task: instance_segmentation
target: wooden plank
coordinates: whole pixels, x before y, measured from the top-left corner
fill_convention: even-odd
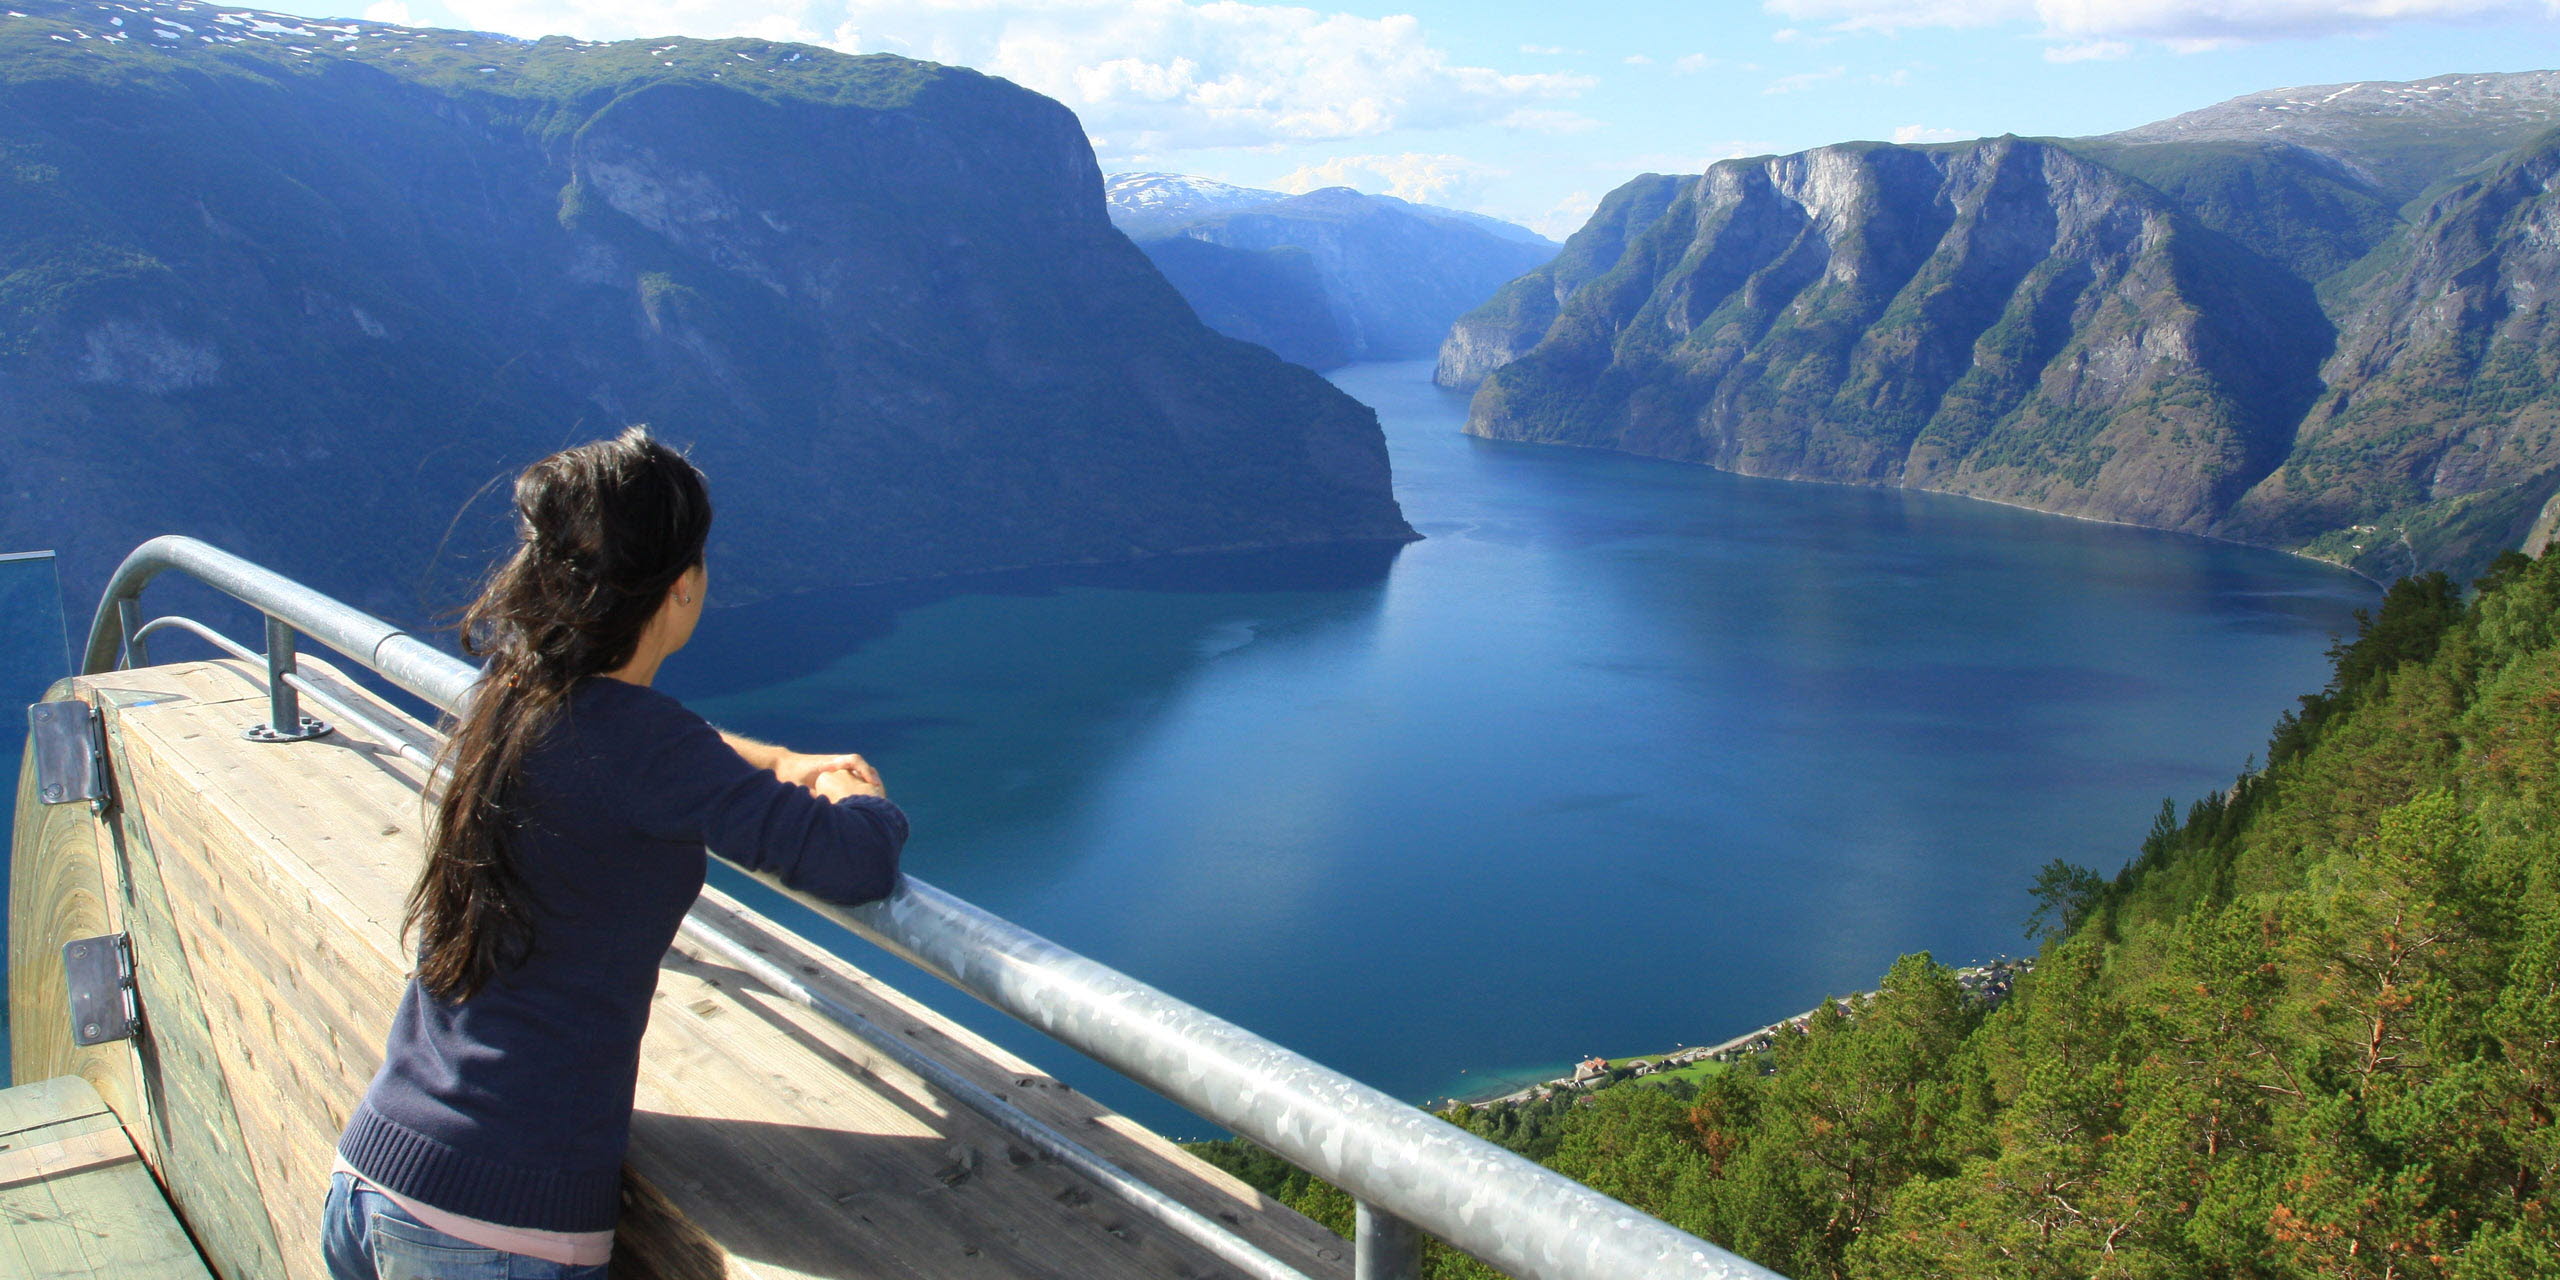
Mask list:
[[[46,1280],[209,1280],[209,1273],[148,1172],[131,1140],[91,1087],[75,1076],[0,1092],[0,1112],[22,1120],[52,1114],[53,1120],[19,1129],[0,1141],[0,1267],[7,1275]]]
[[[120,801],[101,831],[123,877],[123,927],[133,951],[146,1034],[136,1040],[98,1048],[121,1052],[134,1063],[135,1097],[129,1102],[106,1092],[217,1272],[233,1280],[263,1280],[286,1275],[283,1256],[253,1176],[232,1090],[203,1009],[203,988],[192,959],[192,943],[177,922],[151,818],[161,800],[133,768],[128,717],[162,707],[200,708],[199,714],[231,718],[244,678],[234,665],[201,664],[139,672],[117,672],[84,681],[105,718],[110,758]]]
[[[0,1090],[0,1150],[13,1134],[110,1110],[95,1088],[77,1077],[59,1077]]]
[[[160,1140],[157,1166],[220,1272],[234,1280],[318,1280],[317,1218],[335,1138],[372,1074],[410,959],[398,935],[402,902],[421,855],[420,769],[343,734],[291,746],[247,743],[238,731],[264,713],[253,672],[211,662],[152,672],[148,694],[104,696],[125,807],[111,834],[129,862],[126,923],[135,940],[150,1034],[144,1107]],[[1079,1176],[1019,1149],[1003,1133],[839,1028],[687,946],[665,961],[643,1060],[617,1273],[678,1278],[745,1276],[1193,1277],[1228,1274],[1207,1253],[1121,1208]],[[705,899],[759,949],[1028,1110],[1315,1276],[1347,1274],[1343,1241],[723,896]],[[423,729],[376,701],[369,709],[428,740]]]
[[[368,754],[322,741],[286,745],[247,743],[232,724],[244,708],[172,702],[128,711],[118,720],[127,752],[122,762],[147,823],[173,932],[183,938],[207,1046],[208,1082],[221,1089],[240,1142],[229,1162],[221,1243],[208,1236],[205,1246],[230,1273],[232,1253],[263,1255],[239,1274],[320,1280],[317,1221],[338,1132],[376,1067],[403,977],[390,920],[349,915],[311,884],[307,863],[291,849],[383,843],[385,801],[394,793],[414,807],[416,793],[386,780]],[[349,783],[372,782],[371,796]]]
[[[53,1130],[75,1127],[78,1122],[46,1127],[43,1140],[0,1152],[0,1192],[22,1183],[75,1174],[122,1163],[140,1163],[137,1150],[110,1113],[102,1113],[104,1125],[90,1125],[81,1131],[54,1137]]]
[[[1349,1263],[1343,1239],[1140,1126],[836,956],[784,930],[717,889],[705,889],[702,906],[724,932],[870,1022],[901,1037],[1052,1128],[1207,1216],[1225,1223],[1256,1246],[1312,1277],[1347,1273]],[[793,1040],[820,1047],[837,1067],[877,1082],[877,1089],[937,1110],[956,1112],[957,1106],[831,1021],[773,992],[708,951],[680,938],[667,970],[693,967],[731,989],[735,1003],[789,1027]],[[979,1153],[1002,1152],[1011,1163],[1019,1145],[990,1124],[964,1135]],[[1119,1221],[1117,1207],[1098,1197],[1089,1208],[1124,1230],[1157,1230]],[[796,1071],[776,1081],[788,1088],[806,1076]],[[652,1029],[673,1011],[662,1004]],[[662,976],[661,1000],[671,998]]]
[[[25,751],[16,786],[10,883],[9,980],[12,1009],[12,1072],[18,1080],[35,1081],[72,1073],[75,1062],[61,953],[61,944],[73,938],[109,932],[110,881],[86,804],[45,805],[39,800],[34,750]],[[47,700],[62,700],[72,693],[66,681]]]

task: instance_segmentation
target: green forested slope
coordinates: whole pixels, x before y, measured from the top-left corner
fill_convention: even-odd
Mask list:
[[[2471,604],[2441,575],[2402,581],[2356,640],[2336,648],[2336,680],[2276,728],[2265,767],[2161,820],[2112,884],[2057,865],[2040,888],[2065,922],[2012,1000],[1984,1015],[1926,955],[1904,958],[1854,1016],[1835,1006],[1753,1069],[1727,1071],[1698,1087],[1631,1084],[1531,1108],[1452,1113],[1452,1119],[1794,1277],[2501,1278],[2560,1275],[2560,1238],[2548,1202],[2560,1169],[2560,831],[2560,560],[2497,562]],[[1247,1149],[1218,1154],[1328,1217],[1348,1218],[1340,1196]],[[1487,1274],[1453,1254],[1433,1263],[1442,1276]]]

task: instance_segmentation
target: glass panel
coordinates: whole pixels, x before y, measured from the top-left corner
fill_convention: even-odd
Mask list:
[[[70,672],[69,650],[54,552],[0,554],[0,717],[0,777],[7,796],[16,796],[26,731],[23,707],[40,700],[50,685]],[[6,992],[7,925],[4,896],[0,896],[0,1083],[6,1083],[8,1054],[8,1018]],[[5,882],[5,863],[0,863],[0,882]]]

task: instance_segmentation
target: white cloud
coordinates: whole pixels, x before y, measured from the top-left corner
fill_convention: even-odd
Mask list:
[[[1970,135],[1951,129],[1927,127],[1915,124],[1897,127],[1892,134],[1891,141],[1898,144],[1909,145],[1963,140]]]
[[[1771,38],[1773,42],[1784,44],[1793,43],[1803,38],[1803,32],[1796,28],[1790,27],[1780,29],[1772,33]]]
[[[2499,18],[2551,16],[2551,8],[2534,0],[2037,0],[2038,13],[2050,30],[2069,35],[2150,37],[2165,40],[2239,40],[2330,35],[2366,31],[2406,22],[2463,22]]]
[[[1835,66],[1821,71],[1800,73],[1779,78],[1770,82],[1763,90],[1764,94],[1774,95],[1804,91],[1826,82],[1838,79],[1846,75],[1848,69],[1844,66]]]
[[[1773,153],[1777,145],[1766,141],[1732,140],[1710,144],[1708,151],[1682,153],[1654,152],[1592,162],[1589,167],[1592,171],[1620,175],[1632,173],[1655,173],[1675,175],[1701,174],[1718,161]]]
[[[2091,41],[2080,43],[2050,46],[2043,51],[2044,60],[2051,63],[2063,64],[2087,61],[2110,61],[2125,58],[2133,52],[2133,45],[2123,41]]]
[[[447,7],[467,26],[519,35],[565,34],[592,39],[743,35],[827,45],[850,52],[887,52],[976,68],[1056,97],[1124,153],[1199,147],[1269,145],[1366,137],[1403,127],[1430,128],[1489,122],[1538,103],[1575,97],[1594,83],[1587,77],[1557,73],[1515,74],[1454,62],[1409,14],[1378,18],[1239,0],[447,0]]]
[[[370,21],[403,26],[415,25],[413,15],[408,5],[400,0],[381,0],[366,7],[360,15]]]
[[[1525,221],[1523,225],[1553,240],[1562,241],[1583,227],[1597,207],[1599,199],[1590,192],[1578,190],[1565,197],[1544,214]]]
[[[1692,53],[1679,58],[1671,65],[1674,73],[1684,75],[1695,74],[1715,65],[1719,61],[1701,53]]]
[[[1907,87],[1911,82],[1911,75],[1908,68],[1901,68],[1888,73],[1872,74],[1867,77],[1870,83],[1885,87]]]
[[[1765,0],[1764,9],[1771,14],[1794,21],[1823,24],[1840,31],[1874,30],[1891,31],[1911,28],[1986,26],[2035,16],[2035,0]]]
[[[1410,201],[1462,207],[1479,198],[1489,180],[1507,176],[1509,171],[1454,154],[1404,153],[1392,155],[1362,155],[1338,157],[1300,168],[1282,177],[1275,185],[1282,191],[1299,193],[1340,185],[1377,192]]]
[[[1601,127],[1602,121],[1577,112],[1536,108],[1522,108],[1495,122],[1502,127],[1552,135],[1580,134]]]
[[[1551,45],[1522,44],[1518,50],[1523,54],[1541,56],[1584,56],[1588,54],[1587,50]]]
[[[2251,40],[2370,32],[2395,24],[2549,18],[2559,11],[2547,0],[1764,0],[1763,10],[1786,20],[1823,25],[1834,31],[1888,31],[1937,27],[1960,28],[2032,22],[2056,40],[2156,39],[2186,52]]]

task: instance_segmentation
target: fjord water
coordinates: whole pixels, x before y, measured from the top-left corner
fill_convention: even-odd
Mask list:
[[[1465,400],[1430,386],[1428,361],[1350,367],[1333,380],[1380,412],[1405,513],[1427,540],[1398,549],[1318,550],[1001,577],[808,598],[715,612],[663,680],[715,722],[806,749],[865,751],[915,820],[908,870],[1028,927],[1395,1094],[1417,1102],[1551,1074],[1572,1059],[1714,1041],[1873,983],[1898,954],[1925,949],[1953,964],[2020,952],[2033,872],[2055,857],[2113,872],[2133,852],[2159,805],[2229,784],[2295,697],[2325,680],[2324,650],[2376,593],[2352,575],[2276,553],[1912,492],[1765,481],[1605,453],[1485,442],[1461,435]],[[1180,1137],[1210,1128],[857,943],[848,952],[1105,1101]]]

